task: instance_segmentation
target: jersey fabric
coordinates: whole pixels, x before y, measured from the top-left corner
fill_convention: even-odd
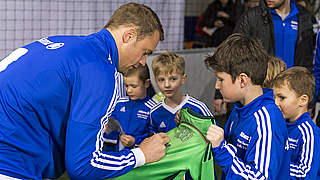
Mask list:
[[[274,102],[273,93],[273,89],[263,89],[264,94],[258,97],[245,106],[242,106],[237,102],[225,126],[225,139],[219,147],[213,148],[213,153],[215,162],[222,167],[225,179],[289,179],[289,157],[287,141],[288,135],[285,120],[281,112]]]
[[[120,98],[114,110],[112,113],[111,117],[117,120],[120,124],[122,129],[125,134],[133,136],[135,139],[135,147],[142,142],[144,138],[148,137],[148,128],[150,120],[150,116],[149,116],[151,108],[155,106],[157,102],[155,102],[147,96],[145,99],[132,100],[128,97]],[[111,136],[106,134],[104,136],[106,142],[113,142],[118,145],[120,133],[116,133]],[[115,151],[120,150],[116,146]]]
[[[291,123],[287,123],[288,132],[289,136],[289,151],[291,155],[290,166],[290,173],[291,179],[320,179],[319,158],[320,160],[320,129],[313,122],[308,111],[299,117],[295,122]]]
[[[205,104],[194,98],[188,95],[187,94],[185,98],[177,107],[173,108],[172,108],[165,104],[165,100],[162,101],[156,106],[152,109],[150,114],[151,118],[150,122],[150,126],[149,128],[151,132],[156,133],[163,132],[167,132],[176,127],[176,124],[174,120],[177,112],[179,110],[182,108],[189,107],[194,111],[205,116],[212,116],[212,114],[209,109]]]
[[[297,39],[298,29],[298,14],[299,12],[294,2],[291,0],[290,5],[291,9],[289,14],[283,21],[282,19],[277,13],[274,9],[270,9],[273,21],[274,28],[275,44],[275,56],[281,58],[286,64],[288,69],[289,68],[294,66],[295,50],[296,43]]]
[[[140,149],[126,150],[116,153],[102,152],[104,126],[111,114],[119,97],[120,76],[117,71],[119,59],[118,49],[114,40],[109,31],[104,29],[96,33],[86,36],[56,36],[44,38],[16,50],[0,62],[0,174],[22,179],[34,179],[57,178],[67,169],[70,179],[101,179],[123,174],[144,163],[144,158]]]
[[[202,180],[214,180],[213,161],[202,161],[211,155],[210,148],[211,144],[208,143],[204,135],[214,120],[213,117],[206,117],[196,113],[189,108],[181,109],[181,114],[180,125],[173,129],[167,133],[170,139],[170,141],[168,145],[166,154],[160,161],[148,164],[135,169],[126,174],[115,179],[131,180],[141,179],[145,180],[166,179],[178,179],[189,170],[190,174],[193,179]]]

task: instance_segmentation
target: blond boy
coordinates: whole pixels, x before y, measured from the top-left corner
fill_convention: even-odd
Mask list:
[[[205,104],[194,98],[188,95],[183,93],[181,88],[185,83],[187,79],[187,75],[185,73],[185,62],[183,58],[179,55],[175,53],[166,52],[161,54],[153,60],[152,65],[153,73],[155,77],[155,81],[158,87],[161,92],[165,97],[158,105],[151,110],[151,122],[150,127],[151,131],[156,133],[161,132],[166,132],[176,127],[175,118],[177,112],[182,108],[186,107],[190,107],[196,112],[206,116],[212,116],[212,115],[209,109]]]

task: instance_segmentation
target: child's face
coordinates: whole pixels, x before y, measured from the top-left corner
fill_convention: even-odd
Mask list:
[[[182,94],[181,90],[181,86],[185,83],[186,79],[186,74],[182,75],[179,73],[174,72],[170,74],[160,73],[155,79],[156,83],[159,89],[166,97],[167,98],[176,97],[174,96],[180,95]]]
[[[240,100],[241,96],[241,91],[240,84],[238,78],[234,81],[236,82],[232,82],[232,78],[230,74],[223,72],[217,72],[216,74],[217,78],[216,85],[216,89],[219,89],[223,97],[226,102],[235,102]]]
[[[146,97],[147,93],[147,89],[149,85],[148,83],[145,83],[141,80],[139,78],[137,74],[135,74],[130,76],[124,77],[124,83],[126,87],[126,91],[128,96],[129,96],[131,100],[143,99]]]
[[[286,84],[281,87],[273,88],[274,92],[274,96],[276,105],[279,107],[283,114],[285,119],[286,119],[290,122],[294,122],[300,115],[299,97],[297,97],[296,93],[290,89],[289,89],[287,84],[285,83]]]

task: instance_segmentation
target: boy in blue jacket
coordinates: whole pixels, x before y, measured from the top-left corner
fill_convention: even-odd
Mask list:
[[[233,34],[226,39],[217,49],[214,55],[207,57],[205,61],[207,67],[213,71],[217,77],[216,88],[220,90],[226,102],[236,102],[235,107],[230,116],[225,126],[225,130],[215,125],[210,126],[207,132],[207,138],[212,144],[213,155],[216,163],[222,167],[223,173],[223,178],[228,179],[289,179],[289,156],[286,149],[288,149],[287,143],[288,135],[285,120],[280,110],[275,103],[272,89],[263,89],[262,86],[266,76],[269,58],[260,41],[244,35],[238,34]]]
[[[289,69],[281,73],[273,80],[272,85],[274,92],[275,101],[282,112],[287,122],[288,133],[289,137],[289,152],[291,156],[290,163],[290,173],[291,179],[320,179],[319,169],[320,147],[320,128],[316,126],[312,120],[308,111],[308,107],[313,101],[315,85],[314,77],[312,75],[306,68],[297,66]]]
[[[120,98],[116,105],[115,109],[112,113],[111,118],[113,118],[119,122],[122,128],[123,134],[119,131],[116,133],[105,134],[104,140],[106,144],[109,144],[105,148],[116,151],[123,149],[123,147],[130,148],[134,147],[140,144],[144,138],[148,137],[148,127],[150,120],[149,112],[152,107],[156,105],[156,102],[149,98],[155,94],[151,84],[150,77],[149,69],[147,65],[143,66],[133,67],[127,71],[123,74],[123,78],[126,89],[127,96]]]
[[[150,115],[151,117],[150,127],[150,131],[154,133],[167,132],[176,127],[175,117],[180,109],[186,107],[190,107],[192,110],[205,116],[213,116],[209,109],[205,104],[198,100],[182,92],[182,87],[186,81],[187,77],[185,73],[185,63],[183,57],[175,53],[170,53],[166,52],[161,54],[156,58],[152,61],[152,67],[153,73],[155,77],[155,81],[162,94],[165,96],[164,100],[160,101],[158,105],[152,108]]]

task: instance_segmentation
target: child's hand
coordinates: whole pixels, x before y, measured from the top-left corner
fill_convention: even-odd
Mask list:
[[[218,126],[214,125],[211,125],[208,130],[207,133],[207,138],[211,143],[213,148],[216,147],[218,147],[224,139],[224,130]]]
[[[133,146],[135,142],[135,138],[132,136],[124,134],[123,133],[120,137],[120,140],[124,147],[131,147]]]

